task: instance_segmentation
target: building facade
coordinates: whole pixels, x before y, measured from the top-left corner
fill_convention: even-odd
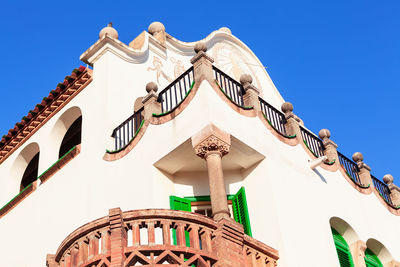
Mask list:
[[[100,31],[99,40],[80,56],[89,67],[78,67],[0,140],[0,208],[1,266],[147,266],[392,266],[400,266],[400,191],[389,174],[381,180],[373,176],[361,153],[355,153],[351,159],[340,153],[328,129],[319,131],[319,137],[307,129],[306,124],[293,111],[293,105],[284,100],[254,53],[226,28],[221,28],[198,42],[189,43],[180,41],[166,33],[164,25],[155,21],[129,44],[119,41],[117,31],[110,25]]]

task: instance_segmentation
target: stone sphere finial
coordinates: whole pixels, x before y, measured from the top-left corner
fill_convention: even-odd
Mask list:
[[[152,35],[154,35],[156,33],[161,32],[165,32],[165,26],[160,22],[156,21],[156,22],[151,23],[148,28],[148,32]]]
[[[231,30],[227,27],[222,27],[218,30],[220,31],[227,32],[225,33],[232,34]]]
[[[197,42],[194,47],[194,51],[197,53],[199,53],[201,51],[205,52],[207,51],[207,47],[205,43],[203,42]]]
[[[117,30],[112,27],[112,22],[110,22],[109,24],[100,31],[99,36],[100,39],[107,35],[112,38],[117,39],[118,39],[118,34]]]
[[[147,93],[150,93],[151,91],[156,92],[158,91],[158,87],[156,83],[152,82],[150,82],[146,85],[146,89]]]
[[[286,102],[281,105],[281,109],[284,113],[291,112],[292,112],[294,108],[293,109],[293,104],[289,102]]]
[[[251,84],[253,80],[254,79],[250,76],[252,75],[246,74],[242,74],[240,77],[240,83],[243,85],[247,84]]]
[[[358,152],[356,152],[352,155],[352,159],[356,162],[361,162],[363,161],[363,157],[362,153]]]
[[[389,185],[393,183],[393,176],[390,174],[386,174],[385,176],[384,174],[383,180],[385,184]]]
[[[329,139],[331,135],[329,130],[327,129],[323,129],[319,131],[319,137],[323,140]]]

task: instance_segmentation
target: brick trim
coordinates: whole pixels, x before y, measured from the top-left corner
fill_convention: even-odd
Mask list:
[[[37,180],[33,182],[25,188],[18,194],[0,209],[0,218],[1,218],[8,213],[14,208],[28,196],[34,191],[37,189]]]

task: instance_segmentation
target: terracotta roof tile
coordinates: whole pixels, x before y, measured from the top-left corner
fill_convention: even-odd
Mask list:
[[[30,137],[31,133],[37,128],[38,128],[47,121],[46,119],[58,111],[60,106],[65,103],[69,102],[70,99],[74,97],[76,92],[82,90],[86,85],[90,83],[92,79],[92,71],[81,65],[78,69],[74,69],[70,75],[65,77],[62,83],[58,84],[55,90],[51,90],[48,96],[43,98],[41,102],[36,105],[34,109],[29,111],[27,115],[22,118],[21,121],[16,123],[14,127],[9,130],[7,134],[0,139],[0,164],[21,144]],[[76,83],[76,86],[72,86]],[[75,82],[79,81],[79,83]]]

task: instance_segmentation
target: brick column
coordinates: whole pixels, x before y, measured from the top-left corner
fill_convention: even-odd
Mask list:
[[[211,203],[213,213],[213,217],[216,221],[222,218],[230,218],[230,214],[227,202],[227,196],[224,182],[222,162],[222,157],[228,153],[230,148],[230,135],[217,128],[215,125],[210,124],[196,135],[192,137],[192,144],[198,156],[206,160],[208,169],[209,183]]]
[[[196,54],[191,60],[192,65],[193,63],[194,71],[194,80],[196,81],[200,81],[203,79],[207,80],[211,83],[213,83],[215,79],[214,76],[213,72],[212,65],[214,61],[206,52],[207,50],[206,44],[203,42],[197,42],[194,48]]]
[[[110,267],[123,267],[125,258],[124,249],[127,245],[127,235],[124,220],[123,222],[122,212],[120,208],[109,209],[109,218],[111,238],[111,263]]]
[[[256,110],[262,111],[261,110],[261,108],[259,98],[259,91],[252,83],[253,80],[251,76],[247,74],[243,74],[240,78],[240,82],[242,85],[245,92],[243,96],[244,105],[247,107],[252,107]]]
[[[299,142],[302,142],[302,138],[300,128],[298,123],[302,121],[293,113],[293,107],[292,103],[288,102],[286,102],[282,104],[281,109],[284,113],[285,115],[286,124],[285,122],[285,127],[287,135],[292,136],[296,135],[299,139],[300,137]]]
[[[361,184],[366,186],[367,185],[371,185],[372,183],[371,173],[370,175],[371,168],[368,165],[363,162],[363,155],[359,152],[357,152],[353,154],[352,158],[356,163],[358,167],[359,171],[358,173],[360,180]]]
[[[353,259],[355,267],[366,267],[365,261],[364,259],[365,255],[365,251],[367,248],[367,246],[365,242],[361,240],[359,240],[350,245],[350,248]]]
[[[333,142],[330,138],[331,135],[329,130],[327,129],[321,129],[319,133],[319,137],[322,139],[324,147],[324,155],[326,155],[328,159],[329,162],[335,161],[335,164],[340,164],[339,162],[337,150],[337,144]]]
[[[218,261],[213,267],[238,267],[247,266],[245,261],[245,257],[243,253],[243,247],[244,233],[243,226],[235,221],[224,218],[218,221],[219,225],[217,230],[214,233],[214,237],[212,241],[213,246],[213,250],[217,253]]]
[[[142,102],[144,106],[144,119],[147,120],[151,118],[153,113],[157,114],[161,113],[161,104],[157,101],[158,95],[157,96],[158,85],[153,82],[151,82],[146,85],[146,90],[148,94],[144,97],[143,96]]]
[[[393,176],[389,174],[387,174],[383,177],[383,181],[387,184],[390,191],[390,197],[392,202],[395,207],[399,207],[400,205],[400,188],[393,183]]]

